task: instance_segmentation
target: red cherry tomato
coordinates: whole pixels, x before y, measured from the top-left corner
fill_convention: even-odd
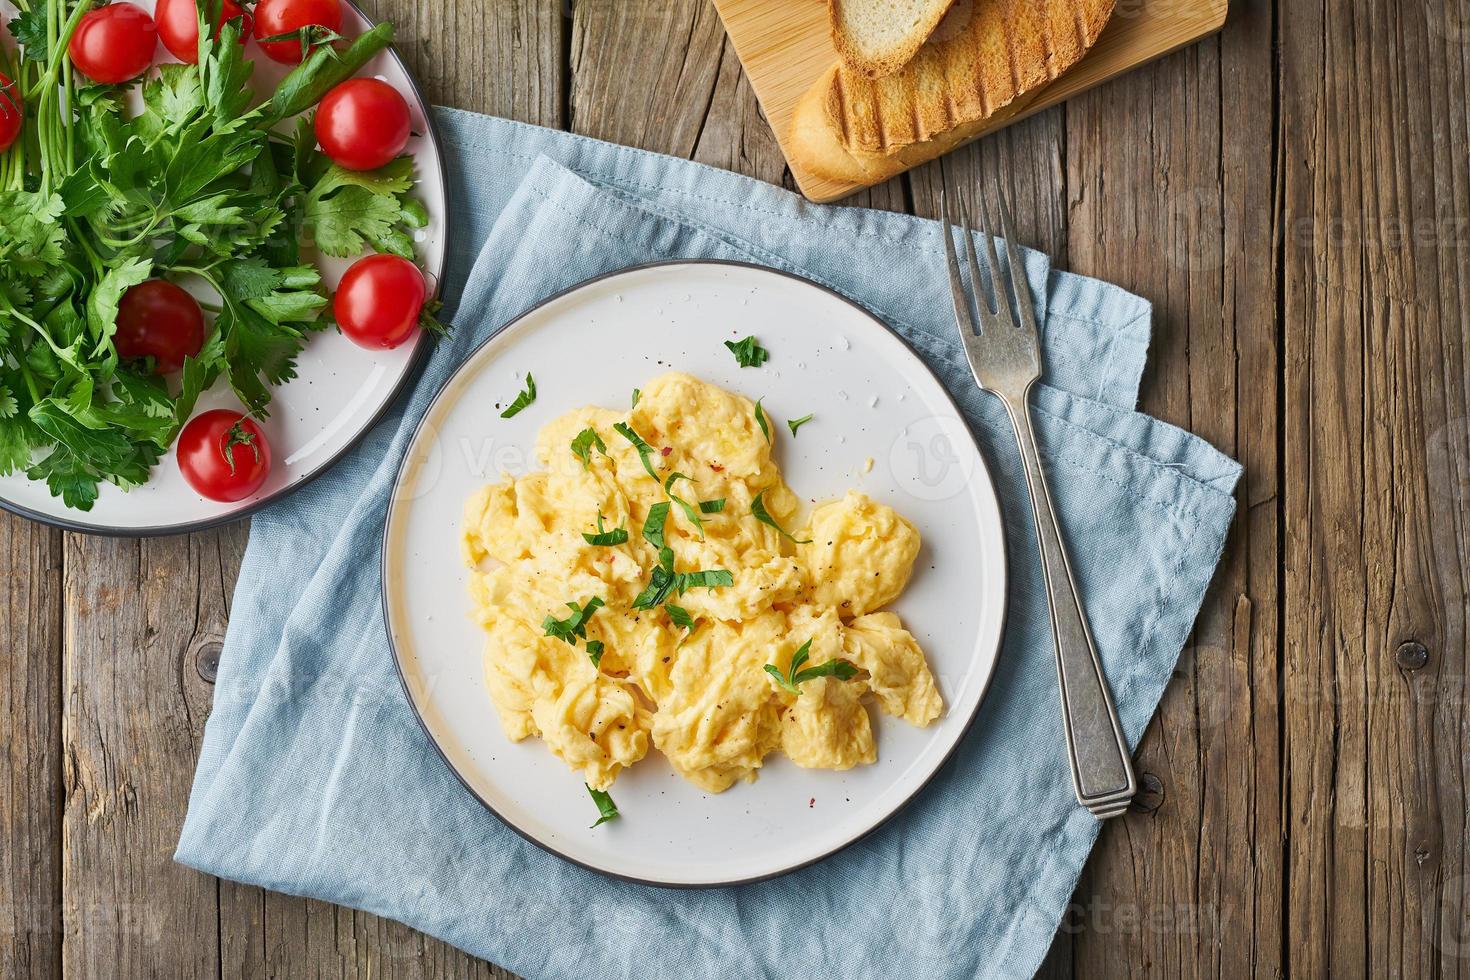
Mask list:
[[[87,77],[98,83],[113,84],[131,80],[141,74],[151,65],[158,40],[158,31],[152,18],[140,6],[125,2],[112,4],[91,10],[82,17],[71,39],[68,49],[72,62]]]
[[[182,474],[193,489],[208,499],[225,502],[239,501],[256,493],[268,477],[271,465],[269,445],[256,422],[236,411],[212,410],[196,416],[184,428],[177,442],[177,457]]]
[[[198,354],[204,342],[204,317],[198,302],[182,288],[165,280],[153,279],[131,287],[120,300],[114,341],[119,357],[125,360],[152,356],[155,373],[164,374],[181,370],[186,357]]]
[[[423,276],[414,264],[398,256],[376,254],[359,259],[342,277],[333,300],[335,317],[344,335],[362,347],[384,349],[397,347],[415,333],[429,291]]]
[[[198,10],[195,0],[158,0],[155,12],[159,35],[166,49],[182,62],[196,65],[198,56]],[[244,43],[251,33],[253,18],[234,0],[223,0],[220,21],[221,26],[234,19],[242,19],[240,42]],[[219,33],[218,28],[215,34],[216,39]]]
[[[262,0],[255,8],[254,34],[262,51],[274,61],[287,64],[296,64],[302,61],[302,46],[297,39],[268,42],[261,39],[294,32],[308,26],[319,26],[334,32],[341,31],[343,16],[340,0]]]
[[[23,104],[18,86],[5,73],[0,73],[0,152],[7,150],[12,146],[20,134],[23,122]]]
[[[331,90],[321,102],[315,120],[315,131],[322,149],[333,161],[350,170],[371,170],[386,165],[404,150],[411,135],[411,120],[408,105],[400,93],[387,83],[371,78],[347,80]]]

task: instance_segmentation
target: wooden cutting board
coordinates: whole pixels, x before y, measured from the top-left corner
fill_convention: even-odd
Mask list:
[[[833,181],[808,173],[791,162],[786,136],[796,101],[837,58],[829,32],[826,0],[713,0],[767,118],[776,133],[798,185],[807,197],[820,203],[839,199],[867,185]],[[1091,51],[1063,77],[1006,107],[978,137],[990,133],[1221,29],[1225,21],[1229,0],[1119,0],[1116,12]]]

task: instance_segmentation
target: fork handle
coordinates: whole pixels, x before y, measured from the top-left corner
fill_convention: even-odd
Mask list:
[[[1049,605],[1056,654],[1063,720],[1077,800],[1101,819],[1122,813],[1138,788],[1127,745],[1080,600],[1042,467],[1031,419],[1028,388],[1015,405],[1011,399],[1004,399],[1017,436],[1030,496]]]

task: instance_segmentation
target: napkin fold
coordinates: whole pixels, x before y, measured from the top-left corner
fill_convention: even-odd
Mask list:
[[[530,978],[831,976],[1031,977],[1046,953],[1099,826],[1073,799],[1061,728],[1049,625],[1021,467],[1001,406],[976,389],[957,341],[945,292],[941,231],[934,222],[885,212],[813,206],[778,188],[699,164],[470,113],[439,110],[454,217],[444,291],[452,334],[435,347],[411,392],[331,473],[254,517],[177,860],[219,876],[353,906],[399,920]],[[433,750],[400,689],[382,624],[378,559],[389,488],[415,423],[453,368],[491,332],[539,300],[586,278],[641,262],[678,258],[727,258],[770,265],[833,287],[871,309],[915,347],[953,394],[980,441],[1003,507],[1010,561],[1009,621],[997,671],[977,720],[950,761],[914,801],[873,835],[816,865],[775,880],[733,888],[675,891],[611,880],[548,855],[509,830],[471,798]],[[1128,738],[1135,745],[1167,683],[1217,563],[1232,513],[1239,466],[1190,434],[1133,411],[1149,338],[1150,305],[1116,287],[1053,269],[1034,251],[1025,260],[1044,326],[1045,381],[1033,398],[1039,441],[1092,626]]]

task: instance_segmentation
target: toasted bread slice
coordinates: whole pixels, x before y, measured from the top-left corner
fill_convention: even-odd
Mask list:
[[[956,0],[829,0],[829,13],[833,41],[845,66],[853,73],[871,78],[878,78],[895,72],[911,59],[929,37]]]
[[[797,105],[788,142],[792,158],[802,167],[828,179],[870,184],[940,155],[992,125],[1025,94],[1034,91],[1071,68],[1094,43],[1113,12],[1115,0],[958,0],[945,27],[898,72],[877,80],[854,74],[840,64],[823,74]]]

